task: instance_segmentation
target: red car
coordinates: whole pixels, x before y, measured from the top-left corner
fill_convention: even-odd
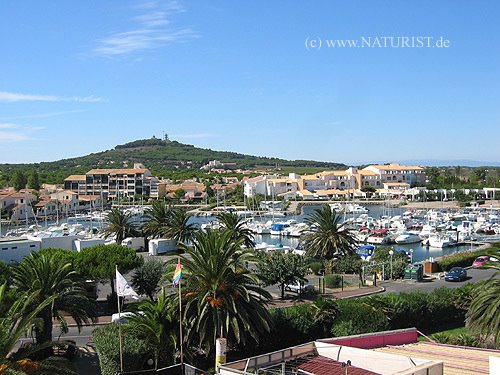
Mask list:
[[[490,256],[481,256],[476,258],[472,265],[474,267],[480,267],[484,265],[484,264],[490,260],[489,257]]]

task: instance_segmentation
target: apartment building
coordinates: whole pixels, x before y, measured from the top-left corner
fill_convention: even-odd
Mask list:
[[[64,180],[64,188],[80,195],[102,195],[104,199],[110,199],[118,197],[132,197],[136,194],[150,196],[151,192],[151,186],[153,186],[153,192],[157,192],[158,180],[153,178],[150,171],[141,164],[135,164],[133,168],[105,169],[92,169],[84,175],[74,175],[70,176]]]
[[[370,171],[375,173],[380,180],[381,184],[387,182],[408,183],[412,187],[425,184],[426,177],[424,168],[419,166],[406,166],[395,163],[380,165],[371,165],[363,169],[365,171]]]

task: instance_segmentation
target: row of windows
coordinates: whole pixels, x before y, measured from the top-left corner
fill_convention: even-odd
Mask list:
[[[16,246],[12,246],[11,245],[10,250],[15,250],[19,248]],[[9,247],[2,247],[2,250],[9,250]],[[33,248],[37,247],[33,244],[28,246],[31,248]]]

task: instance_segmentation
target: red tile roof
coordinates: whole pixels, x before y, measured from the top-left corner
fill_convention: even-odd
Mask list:
[[[332,359],[325,357],[321,356],[317,356],[306,362],[298,366],[298,368],[309,373],[316,375],[344,375],[346,372],[344,367],[342,367],[342,362],[338,362]],[[367,370],[353,366],[349,366],[347,374],[352,375],[380,375],[380,374]]]

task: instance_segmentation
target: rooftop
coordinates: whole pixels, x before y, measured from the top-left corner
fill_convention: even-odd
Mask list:
[[[148,171],[147,169],[140,168],[136,169],[132,168],[123,168],[119,169],[93,169],[87,172],[86,175],[95,174],[135,174],[140,173],[138,174],[144,173]]]
[[[347,373],[353,375],[361,375],[390,374],[407,375],[419,373],[426,374],[443,374],[443,362],[438,358],[424,358],[420,355],[409,353],[389,353],[365,349],[369,347],[383,345],[398,344],[402,342],[415,342],[417,338],[417,332],[415,328],[401,330],[382,332],[371,334],[321,340],[300,345],[254,357],[228,363],[219,367],[219,373],[225,375],[239,374],[244,375],[256,373],[266,375],[283,374],[283,368],[285,374],[332,375],[343,375]]]
[[[395,346],[388,345],[374,350],[378,352],[413,356],[417,356],[421,358],[433,360],[439,360],[444,362],[444,375],[464,375],[485,374],[489,374],[489,357],[491,356],[500,358],[500,350],[491,350],[469,347],[457,346],[426,342],[415,343]]]

